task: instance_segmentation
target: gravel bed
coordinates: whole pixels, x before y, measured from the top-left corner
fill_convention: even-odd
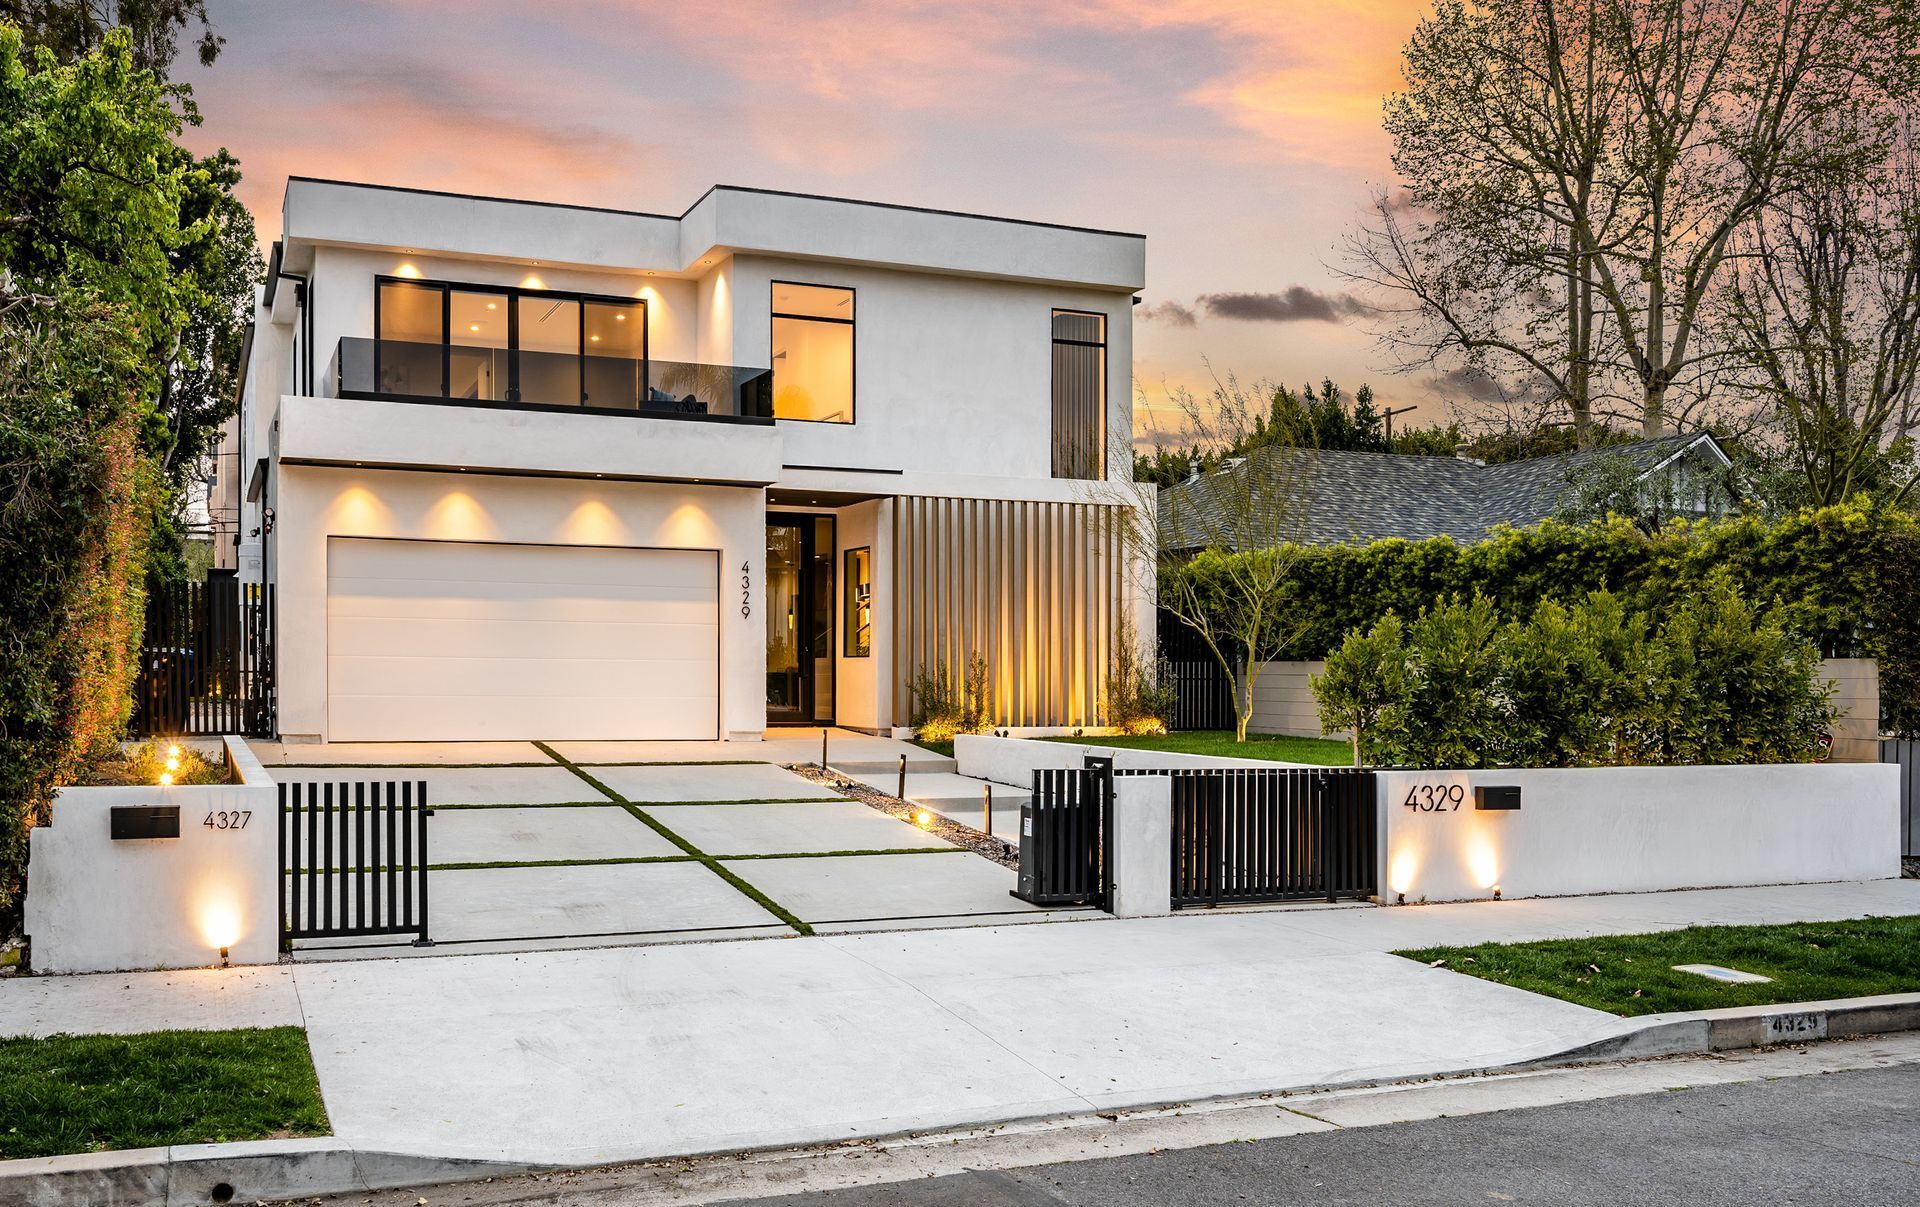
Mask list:
[[[1920,857],[1907,857],[1902,859],[1902,878],[1920,879]]]
[[[786,769],[814,783],[829,787],[894,818],[911,824],[920,825],[918,818],[923,813],[930,819],[923,829],[1005,867],[1017,870],[1019,861],[1017,845],[953,821],[937,813],[830,770],[824,772],[815,764],[786,764]]]

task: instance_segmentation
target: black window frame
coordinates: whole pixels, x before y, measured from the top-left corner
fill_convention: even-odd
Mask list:
[[[1049,312],[1050,391],[1049,398],[1050,434],[1050,475],[1057,481],[1107,481],[1109,476],[1107,440],[1108,410],[1110,404],[1108,376],[1111,368],[1109,334],[1113,318],[1105,312],[1068,307],[1053,306]],[[1102,354],[1100,381],[1101,398],[1098,410],[1098,431],[1095,437],[1095,476],[1088,478],[1064,477],[1052,463],[1052,451],[1057,445],[1058,437],[1052,426],[1057,423],[1058,377],[1052,355],[1053,348],[1063,344],[1070,346],[1098,348]],[[1100,320],[1101,339],[1094,341],[1059,337],[1054,331],[1055,321],[1061,315],[1095,318]]]
[[[379,384],[383,286],[393,283],[439,289],[441,300],[442,347],[440,394],[394,394],[377,391],[355,392],[354,397],[388,401],[418,401],[429,398],[440,404],[614,415],[644,414],[646,397],[651,383],[650,310],[647,299],[567,290],[533,289],[509,285],[376,274],[374,281],[373,341],[374,345],[373,381]],[[576,359],[581,360],[579,404],[521,401],[520,393],[519,302],[523,296],[573,302],[579,305]],[[451,295],[455,291],[500,295],[506,307],[508,326],[508,398],[497,401],[450,397],[451,358],[452,340]],[[586,314],[588,302],[640,308],[642,316],[641,392],[634,408],[590,406],[585,401]],[[675,416],[737,422],[745,416]]]
[[[779,319],[845,325],[853,330],[850,346],[849,389],[849,417],[845,420],[809,419],[781,417],[775,409],[774,422],[808,422],[843,427],[855,425],[858,417],[858,328],[856,322],[859,307],[856,287],[829,283],[780,279],[770,279],[769,284],[769,370],[774,374],[773,395],[777,400],[777,368],[772,366],[774,324]],[[841,290],[850,294],[850,309],[853,316],[845,319],[781,312],[774,309],[772,300],[775,289],[783,285],[810,288]]]

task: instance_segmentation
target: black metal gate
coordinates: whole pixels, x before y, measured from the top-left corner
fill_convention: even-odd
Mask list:
[[[1021,809],[1020,862],[1015,897],[1039,905],[1105,905],[1110,899],[1111,860],[1108,856],[1108,840],[1112,830],[1114,776],[1112,759],[1088,756],[1082,769],[1035,769],[1031,800]]]
[[[170,584],[149,589],[135,690],[132,729],[137,736],[163,736],[240,734],[267,737],[275,733],[273,588],[225,577],[198,583]]]
[[[1880,762],[1898,765],[1899,773],[1900,829],[1902,857],[1920,857],[1920,739],[1883,739],[1880,744]]]
[[[296,939],[414,934],[416,945],[428,945],[428,809],[425,781],[288,783],[279,784],[280,927],[282,951],[290,951]]]
[[[1175,685],[1175,705],[1167,726],[1174,731],[1230,729],[1235,727],[1236,715],[1232,697],[1234,682],[1206,644],[1192,628],[1164,610],[1157,617],[1158,653]]]
[[[1250,768],[1167,771],[1172,787],[1172,904],[1174,908],[1288,900],[1362,898],[1377,895],[1375,774],[1368,769]]]

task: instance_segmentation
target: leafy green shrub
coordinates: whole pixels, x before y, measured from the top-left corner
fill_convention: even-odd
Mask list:
[[[1358,760],[1373,764],[1450,768],[1700,764],[1810,761],[1818,756],[1818,734],[1834,717],[1814,646],[1788,630],[1782,608],[1756,609],[1725,583],[1681,602],[1658,631],[1614,596],[1598,591],[1572,606],[1546,600],[1524,621],[1501,622],[1486,597],[1431,608],[1409,626],[1390,613],[1369,632],[1350,634],[1312,683],[1325,731],[1352,729]]]
[[[1136,641],[1130,624],[1123,623],[1115,645],[1102,702],[1102,712],[1107,725],[1126,735],[1165,735],[1177,701],[1177,690],[1168,660],[1152,660]]]
[[[946,661],[939,661],[930,671],[923,667],[910,681],[913,705],[912,721],[917,739],[930,742],[950,741],[956,733],[980,733],[992,728],[993,706],[988,664],[983,656],[974,653],[969,660],[963,683],[956,684]]]
[[[1353,746],[1355,767],[1365,765],[1373,758],[1378,720],[1387,708],[1402,700],[1409,671],[1404,629],[1398,617],[1390,611],[1368,634],[1355,629],[1326,660],[1324,672],[1311,678],[1310,686],[1318,702],[1323,733],[1348,732]]]

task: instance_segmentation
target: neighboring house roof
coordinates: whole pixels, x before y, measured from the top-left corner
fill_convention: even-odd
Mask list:
[[[1465,544],[1480,541],[1497,525],[1528,526],[1549,518],[1558,510],[1569,483],[1582,467],[1600,459],[1619,458],[1636,467],[1642,482],[1703,456],[1722,467],[1729,461],[1710,434],[1694,433],[1492,465],[1459,458],[1277,447],[1258,450],[1247,461],[1257,482],[1269,482],[1277,493],[1301,492],[1307,499],[1305,514],[1291,525],[1250,526],[1253,532],[1292,530],[1293,538],[1320,545],[1394,538],[1418,540],[1445,535]],[[1216,528],[1202,518],[1219,487],[1212,474],[1160,491],[1161,518],[1173,548],[1197,548],[1221,539],[1205,535]]]

